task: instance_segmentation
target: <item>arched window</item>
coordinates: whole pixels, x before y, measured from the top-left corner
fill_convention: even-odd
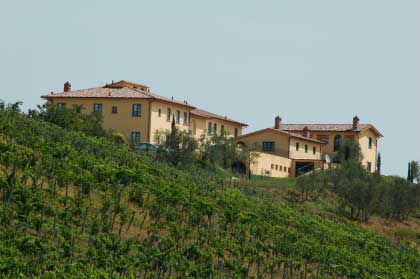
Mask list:
[[[340,135],[336,135],[334,138],[334,152],[338,151],[340,148],[342,140],[342,136]]]

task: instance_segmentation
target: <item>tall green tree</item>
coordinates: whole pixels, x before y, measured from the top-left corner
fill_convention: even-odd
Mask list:
[[[412,184],[415,180],[419,183],[420,169],[419,163],[420,162],[412,160],[414,161],[410,161],[409,166],[409,174],[408,181],[412,182]]]
[[[381,173],[381,153],[378,153],[377,164],[377,169],[376,169],[379,174]]]
[[[335,152],[334,157],[334,161],[342,163],[347,161],[350,162],[360,163],[362,161],[363,157],[359,143],[351,139],[345,138],[340,142],[340,145],[337,151]]]
[[[52,104],[45,104],[41,106],[38,106],[36,110],[29,110],[29,117],[33,119],[41,120],[49,122],[57,125],[65,129],[83,132],[89,135],[94,136],[106,136],[107,134],[106,130],[103,127],[103,117],[101,112],[85,113],[79,113],[76,111],[76,107],[72,108],[60,108]]]
[[[192,163],[196,160],[196,151],[198,147],[198,143],[190,131],[181,131],[176,127],[175,118],[172,118],[171,131],[159,131],[157,135],[161,140],[161,144],[157,152],[157,158],[162,161],[168,162],[175,166],[182,165],[188,165]]]
[[[409,161],[408,166],[408,168],[407,181],[411,182],[412,180],[411,168],[411,164]]]

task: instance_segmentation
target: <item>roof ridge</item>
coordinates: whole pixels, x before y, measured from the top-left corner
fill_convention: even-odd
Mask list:
[[[352,125],[352,123],[283,123],[280,125]],[[359,123],[359,125],[370,125],[372,124],[366,123]]]
[[[251,135],[263,132],[269,130],[270,130],[283,134],[293,137],[303,139],[309,141],[316,142],[321,144],[325,144],[325,142],[312,138],[303,136],[303,135],[298,134],[287,131],[285,131],[268,127],[270,128],[266,128],[255,131],[241,136],[238,138],[242,138]]]
[[[248,125],[239,121],[233,119],[226,116],[223,116],[216,113],[211,112],[207,110],[200,108],[196,108],[191,111],[192,114],[198,115],[202,117],[211,118],[215,118],[217,119],[235,123],[239,124],[243,126],[248,126]]]

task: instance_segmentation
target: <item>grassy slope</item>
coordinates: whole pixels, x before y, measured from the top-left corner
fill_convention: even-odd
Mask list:
[[[418,254],[408,248],[397,248],[380,235],[363,230],[358,226],[311,213],[273,198],[277,190],[283,190],[280,184],[268,197],[246,194],[224,182],[223,178],[210,170],[196,169],[187,172],[179,171],[129,151],[123,146],[116,146],[108,142],[65,131],[55,126],[13,117],[11,125],[0,125],[3,141],[1,146],[2,170],[7,173],[9,155],[31,154],[36,164],[28,169],[25,164],[18,165],[17,180],[12,189],[13,196],[9,199],[10,187],[2,174],[0,242],[0,274],[9,277],[43,277],[70,276],[92,278],[103,276],[124,277],[168,278],[172,276],[198,278],[241,278],[246,277],[277,278],[281,276],[292,278],[306,273],[325,278],[349,277],[361,278],[416,278],[420,272],[420,259]],[[34,179],[25,179],[25,174],[39,167],[43,176]],[[0,114],[0,124],[11,120]],[[32,131],[33,137],[29,139],[25,131]],[[71,175],[63,175],[62,170],[67,170]],[[67,153],[63,158],[63,145]],[[288,188],[294,181],[287,181]]]

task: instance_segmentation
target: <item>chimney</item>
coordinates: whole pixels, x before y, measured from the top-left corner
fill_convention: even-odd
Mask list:
[[[310,132],[308,127],[306,125],[303,130],[303,136],[306,137],[310,137]]]
[[[359,127],[359,120],[358,116],[355,116],[353,119],[353,130],[357,130]]]
[[[280,116],[277,116],[275,119],[275,124],[274,128],[277,129],[279,129],[281,124],[282,120]]]
[[[64,92],[70,92],[71,90],[71,84],[67,81],[68,82],[64,83]]]

